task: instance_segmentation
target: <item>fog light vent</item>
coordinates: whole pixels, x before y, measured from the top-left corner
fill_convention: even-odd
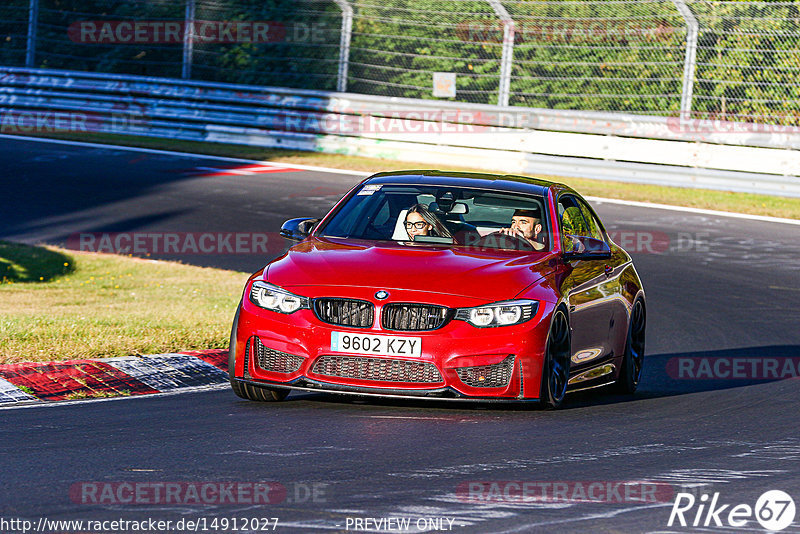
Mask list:
[[[290,374],[297,371],[302,365],[304,359],[300,356],[295,355],[275,350],[264,346],[258,337],[254,336],[255,361],[259,368],[270,372]]]
[[[506,359],[496,364],[482,366],[462,367],[456,369],[458,375],[462,382],[471,387],[487,388],[504,387],[509,384],[513,370],[514,364],[514,355],[509,355]]]

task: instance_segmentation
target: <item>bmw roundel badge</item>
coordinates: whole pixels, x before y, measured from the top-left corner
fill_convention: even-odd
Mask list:
[[[375,293],[375,297],[379,300],[384,300],[389,297],[389,293],[388,292],[384,290],[380,290]]]

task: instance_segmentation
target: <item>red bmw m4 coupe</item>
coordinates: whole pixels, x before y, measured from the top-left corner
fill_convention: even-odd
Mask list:
[[[640,380],[645,348],[646,305],[643,287],[628,253],[610,240],[597,214],[581,196],[565,185],[518,176],[429,171],[378,173],[354,187],[321,219],[297,218],[284,223],[280,234],[297,244],[248,279],[233,323],[229,356],[229,373],[233,391],[242,398],[259,401],[281,401],[293,390],[393,397],[489,401],[539,401],[546,409],[561,406],[567,392],[609,385],[620,392],[633,393]]]

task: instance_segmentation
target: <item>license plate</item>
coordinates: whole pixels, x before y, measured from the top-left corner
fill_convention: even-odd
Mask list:
[[[421,356],[421,337],[379,336],[357,334],[333,331],[331,335],[331,352],[339,352],[395,356]]]

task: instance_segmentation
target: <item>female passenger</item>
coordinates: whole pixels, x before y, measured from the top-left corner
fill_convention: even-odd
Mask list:
[[[405,228],[411,241],[413,241],[417,235],[427,236],[429,235],[450,238],[454,238],[450,232],[438,218],[436,215],[431,212],[427,206],[418,203],[410,207],[406,213],[405,222]]]

